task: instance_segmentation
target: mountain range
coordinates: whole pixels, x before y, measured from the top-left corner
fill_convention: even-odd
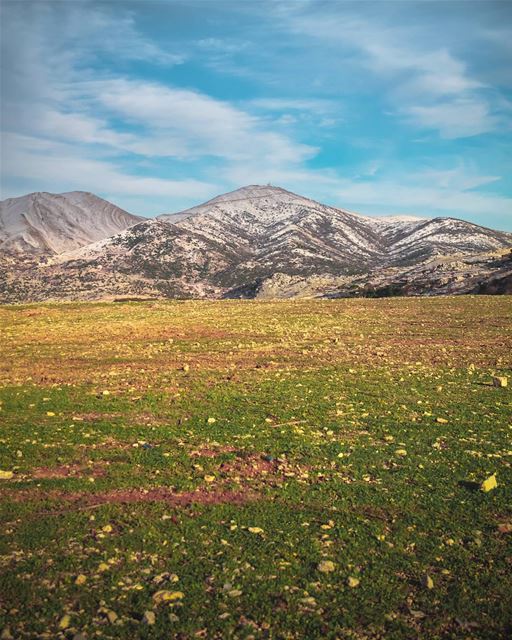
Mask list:
[[[369,217],[319,203],[278,187],[251,185],[217,197],[192,209],[148,219],[133,215],[92,194],[79,191],[61,194],[36,193],[0,202],[0,301],[7,302],[153,297],[250,298],[309,296],[322,297],[405,295],[433,295],[459,293],[512,293],[512,233],[497,231],[454,218],[419,218],[408,216]]]

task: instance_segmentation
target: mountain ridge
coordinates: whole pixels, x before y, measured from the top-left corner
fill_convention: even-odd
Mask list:
[[[39,299],[77,299],[121,295],[149,295],[173,297],[248,297],[269,290],[277,296],[289,294],[288,277],[293,280],[293,291],[308,291],[313,278],[315,282],[314,295],[364,295],[394,285],[400,294],[414,295],[464,292],[470,279],[477,284],[508,269],[507,259],[500,262],[500,255],[512,246],[512,235],[454,218],[423,218],[394,216],[375,218],[326,205],[275,186],[248,185],[186,210],[149,219],[130,214],[91,193],[35,194],[2,202],[2,211],[26,207],[27,202],[15,203],[31,196],[46,205],[42,239],[30,228],[28,251],[22,244],[28,229],[11,224],[14,239],[5,238],[7,225],[0,216],[0,249],[7,274],[0,282],[0,299],[4,301]],[[451,288],[441,281],[435,260],[447,258],[441,269],[454,284]],[[28,261],[17,289],[13,270],[20,270],[23,260]],[[407,288],[405,278],[416,282],[421,272],[421,283]],[[321,285],[323,278],[330,283],[322,294]],[[479,256],[475,263],[463,262],[472,256]],[[455,259],[462,256],[458,275]],[[49,237],[56,228],[57,240]],[[58,227],[63,215],[63,230]],[[64,203],[69,208],[62,213]]]
[[[36,192],[17,198],[12,198],[0,202],[0,251],[39,254],[58,254],[115,234],[141,220],[141,216],[134,216],[113,204],[89,192],[73,191],[60,194],[45,192]]]

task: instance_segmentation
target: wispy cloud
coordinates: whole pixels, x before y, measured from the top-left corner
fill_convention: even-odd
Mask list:
[[[491,113],[488,103],[482,100],[461,97],[448,101],[444,101],[428,105],[412,105],[402,109],[402,113],[406,114],[410,121],[419,126],[438,130],[441,137],[449,139],[468,137],[496,130],[500,127],[500,119]]]
[[[210,37],[198,40],[195,44],[198,48],[210,53],[218,55],[221,54],[230,54],[238,52],[248,48],[250,44],[246,41],[237,41],[230,39],[224,39],[213,37]]]
[[[74,145],[67,143],[59,143],[39,138],[12,134],[4,136],[4,149],[10,160],[6,169],[6,176],[33,181],[42,190],[56,190],[60,191],[68,189],[90,190],[92,185],[99,192],[121,195],[141,196],[187,197],[194,193],[199,199],[212,196],[216,191],[215,184],[193,179],[176,180],[142,176],[127,172],[120,162],[77,154]]]
[[[407,121],[417,126],[438,131],[444,138],[458,138],[471,136],[498,129],[502,121],[493,111],[485,83],[470,74],[465,63],[456,57],[445,47],[435,47],[423,37],[418,37],[418,29],[395,25],[355,14],[349,10],[337,11],[338,5],[324,5],[324,11],[308,2],[285,14],[285,23],[292,32],[302,34],[320,41],[327,41],[338,48],[339,55],[346,55],[349,50],[358,52],[359,58],[351,59],[352,63],[366,68],[381,84],[383,90],[398,117],[406,116]],[[458,111],[459,119],[454,116]]]
[[[323,99],[293,98],[285,98],[269,97],[255,99],[250,102],[251,105],[265,110],[274,111],[306,111],[323,114],[327,113],[331,113],[339,108],[337,104],[331,100]]]
[[[109,111],[142,126],[151,135],[148,141],[141,140],[134,149],[149,155],[178,155],[184,157],[203,155],[217,156],[229,160],[247,160],[255,156],[266,156],[270,164],[298,163],[315,154],[316,148],[296,143],[281,134],[268,129],[268,123],[260,122],[258,118],[226,102],[215,99],[201,92],[139,81],[118,79],[79,86],[85,92],[90,91],[96,101]],[[171,144],[165,149],[168,134],[172,143],[178,142],[178,149],[174,150]],[[162,141],[155,145],[156,134]]]
[[[466,191],[421,184],[406,184],[395,179],[352,182],[341,182],[336,194],[337,202],[350,206],[364,207],[364,211],[371,209],[376,213],[386,214],[395,213],[411,213],[428,217],[439,216],[458,217],[462,214],[465,218],[481,224],[505,229],[510,228],[510,213],[512,205],[512,198],[491,194],[485,194],[474,191]]]

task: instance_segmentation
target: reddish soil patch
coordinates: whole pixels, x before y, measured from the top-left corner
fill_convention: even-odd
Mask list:
[[[105,504],[129,504],[145,502],[163,502],[172,506],[183,507],[194,504],[212,505],[217,504],[230,504],[241,505],[258,498],[258,494],[250,491],[233,491],[218,489],[199,488],[194,491],[175,493],[165,487],[158,487],[147,490],[139,489],[121,489],[95,493],[59,491],[55,490],[46,492],[26,490],[4,492],[3,496],[11,498],[16,501],[49,499],[70,505],[78,509],[99,506]]]
[[[132,449],[134,443],[130,442],[122,442],[115,439],[111,437],[107,437],[103,442],[98,443],[86,444],[82,443],[78,445],[81,449],[90,450],[100,449],[125,450]]]
[[[169,424],[169,420],[165,418],[160,418],[149,412],[141,413],[135,415],[132,419],[132,421],[138,423],[150,426],[164,426]]]
[[[43,315],[45,314],[45,310],[41,309],[28,309],[26,310],[21,310],[17,312],[22,316],[31,317]]]
[[[191,451],[189,455],[192,457],[206,457],[213,458],[218,456],[224,453],[232,453],[236,451],[235,447],[228,445],[224,445],[220,446],[212,447],[210,448],[206,447],[198,449]]]
[[[221,464],[219,468],[221,473],[231,477],[236,476],[244,478],[256,478],[262,476],[266,476],[270,474],[275,474],[280,471],[281,465],[277,460],[266,459],[261,456],[252,455],[250,456],[237,458],[234,460]]]
[[[109,503],[163,502],[177,506],[186,506],[192,504],[243,504],[255,498],[255,494],[241,491],[231,491],[219,489],[211,490],[204,488],[199,488],[194,491],[187,492],[175,493],[164,487],[159,487],[145,491],[136,489],[118,490],[92,496],[93,502],[98,504]]]
[[[88,413],[74,413],[72,419],[76,421],[82,421],[89,422],[102,421],[109,420],[109,419],[122,417],[123,414],[119,412],[112,413],[90,412]]]
[[[81,477],[85,475],[89,477],[100,477],[105,475],[106,473],[104,469],[101,465],[97,464],[89,466],[81,464],[70,464],[53,467],[42,467],[34,469],[30,474],[33,479],[60,479],[72,477]]]

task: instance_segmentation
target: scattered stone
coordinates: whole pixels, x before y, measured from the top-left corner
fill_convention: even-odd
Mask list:
[[[79,574],[76,578],[75,581],[75,585],[80,586],[86,583],[87,579],[87,576],[83,574]]]
[[[481,491],[485,492],[489,492],[497,487],[496,474],[492,474],[492,475],[482,482],[480,486]]]
[[[322,572],[323,573],[329,573],[334,571],[336,567],[335,566],[334,562],[333,562],[329,560],[324,560],[319,563],[317,567],[318,571]]]
[[[166,602],[170,602],[183,599],[185,595],[179,591],[175,591],[161,590],[156,592],[153,596],[153,600],[156,604],[160,604]]]
[[[360,581],[358,578],[351,576],[347,578],[347,585],[351,588],[355,588],[359,586],[360,582]]]
[[[154,612],[152,611],[145,611],[142,621],[146,624],[150,626],[154,625],[156,621],[156,617]]]
[[[256,534],[260,534],[264,532],[264,531],[262,528],[258,527],[248,527],[248,531],[251,533]]]
[[[71,622],[71,616],[68,614],[64,614],[59,621],[58,626],[59,629],[64,630],[68,628],[70,626]]]
[[[424,587],[430,590],[434,588],[434,583],[432,578],[427,574],[423,577],[423,581],[422,582]]]
[[[152,581],[154,584],[159,585],[165,582],[169,582],[174,583],[179,581],[179,576],[174,573],[165,572],[154,576]]]
[[[118,619],[118,616],[116,612],[112,610],[107,610],[105,613],[106,616],[110,624],[114,624]]]

